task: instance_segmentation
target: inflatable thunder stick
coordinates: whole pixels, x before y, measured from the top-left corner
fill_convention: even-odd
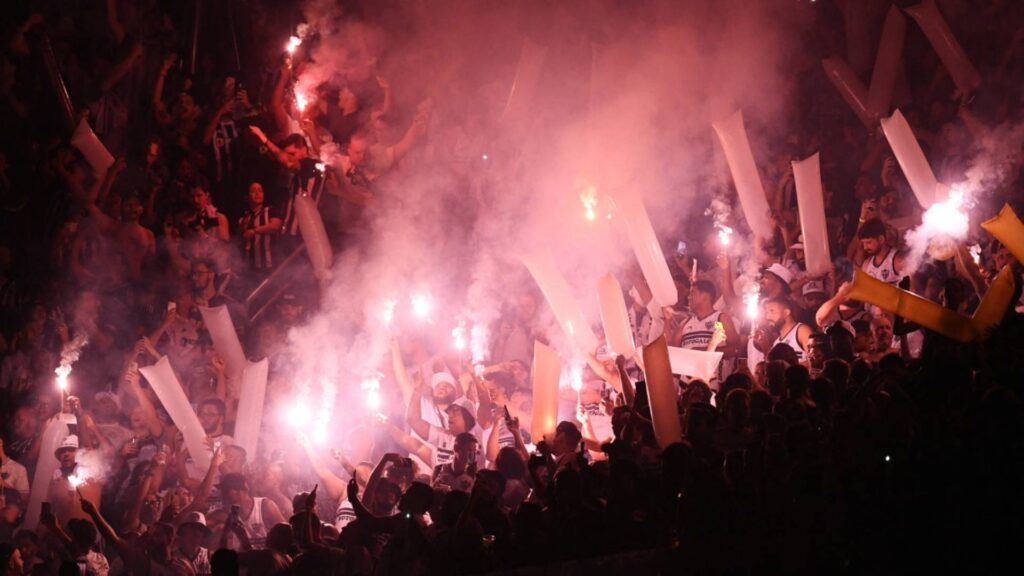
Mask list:
[[[552,256],[545,251],[528,256],[522,256],[521,260],[531,274],[543,293],[554,315],[570,342],[582,356],[596,351],[598,342],[568,284],[557,268]]]
[[[666,337],[662,335],[643,349],[646,385],[655,436],[659,447],[663,449],[672,444],[680,441],[682,435],[677,401],[676,386],[673,380]]]
[[[923,31],[959,90],[963,94],[968,94],[978,87],[981,81],[980,75],[969,59],[950,29],[946,21],[941,14],[934,0],[926,0],[920,4],[906,10],[913,17]]]
[[[205,326],[210,335],[216,350],[225,361],[229,387],[233,395],[237,395],[240,387],[242,373],[247,361],[229,312],[226,306],[222,305],[213,308],[199,307],[200,312]]]
[[[770,221],[770,211],[764,190],[750,147],[744,125],[742,111],[738,111],[730,117],[712,124],[726,157],[746,220],[756,236],[762,238],[771,238],[773,231]],[[665,306],[669,303],[660,302]]]
[[[805,160],[792,162],[802,232],[807,274],[812,277],[827,274],[832,268],[821,180],[819,154],[816,153]]]
[[[822,64],[827,76],[841,96],[854,112],[863,124],[868,128],[873,130],[877,125],[878,117],[870,108],[868,104],[868,92],[861,81],[845,62],[837,57],[822,60]]]
[[[140,373],[145,377],[175,424],[183,434],[185,445],[198,468],[204,472],[209,468],[212,454],[210,449],[206,444],[206,435],[195,412],[192,408],[166,356],[163,356],[156,364],[139,368]]]
[[[627,310],[621,286],[613,274],[610,273],[601,278],[598,284],[598,291],[601,316],[606,340],[610,348],[614,353],[627,359],[631,358],[635,352],[634,336],[630,324]]]
[[[903,49],[906,31],[906,18],[897,7],[891,6],[884,24],[868,91],[867,102],[868,108],[876,117],[882,117],[889,114],[893,93],[901,70]]]
[[[95,177],[100,180],[104,178],[108,169],[114,164],[115,160],[106,147],[98,138],[84,117],[79,123],[74,132],[71,139],[72,145],[80,151],[92,169]]]
[[[718,366],[723,356],[723,352],[697,350],[674,347],[668,347],[668,352],[672,373],[678,375],[696,378],[709,382],[716,377]]]
[[[936,200],[938,182],[918,142],[905,118],[900,111],[896,110],[891,117],[881,119],[881,125],[884,133],[904,174],[908,181],[915,196],[922,207],[928,209]]]
[[[308,194],[298,194],[295,198],[294,205],[301,235],[314,270],[314,274],[318,280],[328,280],[333,259],[333,254],[319,210],[313,199]]]
[[[641,199],[635,195],[622,194],[616,199],[619,212],[626,224],[628,237],[644,277],[657,303],[662,306],[673,306],[678,300],[677,289],[657,237]]]
[[[1013,210],[1008,204],[1004,204],[998,215],[982,223],[982,227],[998,240],[1015,256],[1019,262],[1024,263],[1024,225]]]
[[[59,466],[59,462],[55,454],[57,449],[69,434],[69,424],[77,423],[77,418],[73,414],[59,413],[47,421],[40,442],[36,466],[32,480],[28,505],[25,511],[22,526],[34,530],[38,524],[41,513],[42,502],[47,499],[51,481]]]
[[[559,357],[555,350],[536,340],[532,370],[533,391],[531,428],[530,432],[532,441],[535,445],[547,436],[550,441],[554,436],[557,425],[558,401],[561,366]]]
[[[524,38],[522,47],[516,69],[515,77],[504,109],[502,113],[502,119],[507,119],[514,116],[526,113],[529,109],[546,58],[547,48],[536,44],[528,38]]]
[[[262,424],[269,364],[268,359],[264,358],[258,362],[247,362],[242,372],[241,380],[242,384],[239,396],[234,435],[234,443],[244,448],[250,459],[256,459],[259,436]]]

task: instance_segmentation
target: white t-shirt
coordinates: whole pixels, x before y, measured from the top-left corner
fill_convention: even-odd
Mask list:
[[[26,467],[6,456],[3,461],[2,467],[0,467],[0,476],[2,476],[3,486],[7,489],[15,489],[24,497],[29,494],[29,484]]]
[[[455,436],[443,429],[431,425],[427,440],[433,449],[433,458],[432,467],[450,463],[454,458]]]

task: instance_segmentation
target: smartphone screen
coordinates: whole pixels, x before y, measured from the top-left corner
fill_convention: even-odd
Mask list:
[[[679,242],[678,240],[676,252],[677,254],[681,255],[685,254],[687,249],[687,245],[685,241],[681,240]]]

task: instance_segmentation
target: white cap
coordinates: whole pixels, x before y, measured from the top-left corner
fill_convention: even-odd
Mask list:
[[[77,450],[79,447],[79,441],[78,436],[73,434],[64,438],[59,447],[55,451],[55,453],[59,452],[65,449],[73,449]]]
[[[431,388],[435,388],[438,384],[443,383],[447,383],[454,387],[456,386],[456,381],[453,375],[446,371],[442,372],[438,372],[433,374],[431,378]]]
[[[762,272],[771,273],[777,276],[787,285],[792,281],[792,272],[784,266],[778,263],[775,263],[764,269]]]

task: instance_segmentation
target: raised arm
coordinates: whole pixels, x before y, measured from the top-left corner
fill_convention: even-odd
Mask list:
[[[308,438],[304,435],[299,435],[298,442],[303,449],[310,463],[311,467],[318,478],[327,491],[329,497],[335,500],[340,499],[345,493],[346,482],[340,478],[325,466],[321,458],[314,450]]]
[[[137,41],[132,47],[131,52],[122,60],[113,67],[103,80],[101,86],[102,93],[110,92],[131,70],[139,61],[144,52],[144,46],[141,41]]]
[[[284,99],[285,89],[291,77],[292,68],[290,59],[286,59],[280,69],[278,79],[271,94],[270,108],[274,118],[277,128],[280,133],[284,133],[288,132],[290,124],[289,122],[290,118],[285,110]]]
[[[719,284],[722,297],[730,311],[741,309],[741,300],[736,293],[733,285],[734,277],[730,256],[723,252],[716,256],[716,262],[719,268],[721,276]]]
[[[125,29],[120,21],[117,4],[117,0],[106,0],[107,20],[115,40],[116,44],[120,44],[124,39],[126,35]]]
[[[413,395],[414,387],[410,379],[403,360],[398,337],[392,337],[390,342],[391,348],[392,370],[402,395],[404,402],[408,403]]]
[[[163,93],[165,86],[166,77],[176,58],[176,54],[171,54],[166,56],[154,86],[152,97],[152,103],[154,111],[154,117],[157,123],[161,126],[167,126],[171,124],[172,118],[163,101]]]
[[[121,380],[124,384],[136,397],[143,412],[150,434],[155,437],[160,437],[163,433],[163,427],[159,420],[156,410],[149,398],[140,387],[138,369],[134,367],[129,367],[123,372]]]
[[[417,140],[425,131],[429,114],[428,110],[421,110],[414,118],[410,126],[400,141],[395,144],[392,148],[393,158],[395,162],[400,161],[409,151],[413,147]]]
[[[407,415],[407,422],[412,430],[416,432],[421,438],[428,438],[430,431],[430,424],[422,418],[422,398],[423,386],[415,388],[410,399]]]
[[[433,452],[431,447],[408,434],[393,424],[388,422],[383,424],[391,438],[396,442],[404,449],[415,455],[425,462],[429,462],[432,460]]]

